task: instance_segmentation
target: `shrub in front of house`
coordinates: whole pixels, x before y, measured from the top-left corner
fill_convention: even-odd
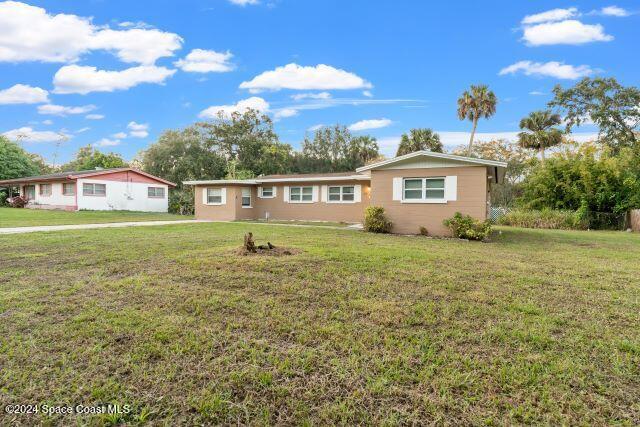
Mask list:
[[[464,215],[459,212],[456,212],[453,217],[443,221],[443,224],[451,230],[454,237],[458,238],[481,241],[487,239],[491,232],[491,225],[489,221],[481,221],[474,218],[469,215]]]
[[[392,227],[392,223],[386,216],[384,209],[381,207],[371,206],[366,208],[365,213],[364,226],[364,230],[369,232],[380,233],[389,233]]]
[[[552,229],[566,229],[583,230],[589,228],[589,222],[586,215],[581,211],[544,209],[540,210],[524,209],[514,209],[499,218],[498,223],[504,225],[527,228]]]

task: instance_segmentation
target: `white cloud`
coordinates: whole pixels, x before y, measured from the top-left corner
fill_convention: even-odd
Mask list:
[[[124,139],[128,137],[127,133],[123,132],[119,132],[112,135],[112,137],[116,139]]]
[[[331,98],[331,94],[328,92],[320,92],[318,93],[302,93],[291,95],[291,98],[298,101],[300,100],[307,99],[327,99]]]
[[[314,132],[320,129],[325,127],[327,125],[321,124],[316,124],[316,125],[309,127],[308,130]]]
[[[141,138],[145,138],[149,135],[148,131],[149,125],[145,123],[137,123],[134,121],[128,122],[127,128],[130,130],[129,135],[130,137]]]
[[[282,109],[276,110],[274,113],[274,118],[277,120],[284,118],[293,117],[298,115],[299,111],[295,109],[291,108],[284,108]]]
[[[75,62],[84,54],[93,50],[106,50],[112,52],[122,61],[151,65],[159,58],[173,55],[174,51],[181,48],[182,39],[176,34],[153,29],[145,29],[137,28],[117,31],[103,26],[97,26],[92,23],[90,18],[67,14],[52,15],[42,8],[15,1],[0,2],[0,61],[16,62],[25,61],[60,62]]]
[[[304,90],[319,90],[371,88],[372,84],[352,73],[323,64],[315,66],[302,66],[293,63],[278,67],[274,70],[264,72],[249,81],[241,82],[240,89],[247,89],[254,94],[265,90],[271,90],[275,91],[283,89]]]
[[[113,52],[122,62],[149,65],[154,64],[159,58],[173,56],[174,52],[182,47],[182,38],[176,34],[165,32],[155,29],[135,29],[122,31],[107,29],[96,32],[92,38],[89,47],[92,49],[103,49]]]
[[[89,114],[85,116],[85,119],[92,120],[101,120],[105,118],[105,116],[101,114]]]
[[[378,119],[362,120],[352,124],[347,129],[354,131],[359,131],[373,129],[377,129],[386,127],[392,124],[391,120],[384,118],[382,119]]]
[[[174,65],[186,72],[208,73],[209,72],[227,72],[232,70],[235,68],[234,64],[229,62],[233,56],[231,52],[228,51],[223,53],[211,50],[193,49],[186,57],[175,62]]]
[[[214,119],[218,118],[218,113],[222,112],[224,116],[229,117],[234,112],[244,113],[249,109],[257,110],[259,112],[264,113],[268,112],[270,107],[269,103],[262,98],[258,97],[251,97],[230,105],[211,106],[199,113],[199,117],[202,118]]]
[[[613,40],[614,37],[605,33],[602,25],[598,24],[585,24],[576,20],[564,20],[566,21],[556,22],[544,23],[527,27],[524,28],[523,40],[529,45],[534,46],[563,44],[576,45],[599,41],[606,42]]]
[[[373,97],[373,93],[370,91],[368,90],[366,90],[362,92],[363,96],[369,97],[369,98]]]
[[[48,119],[43,121],[42,120],[42,124],[47,125],[52,125],[53,123],[53,121]]]
[[[176,70],[171,70],[164,67],[152,66],[138,66],[119,71],[98,70],[96,67],[88,66],[69,65],[61,67],[55,74],[54,79],[55,93],[68,94],[72,93],[85,94],[92,92],[111,92],[117,90],[125,90],[143,83],[151,83],[162,84],[168,78],[174,74]]]
[[[51,104],[47,104],[38,106],[38,114],[49,115],[64,116],[71,115],[84,114],[94,110],[97,108],[96,106],[91,104],[89,105],[73,107]]]
[[[241,6],[251,5],[255,5],[259,4],[259,0],[229,0],[230,3]]]
[[[21,127],[23,128],[13,129],[2,134],[11,140],[19,140],[29,142],[41,143],[63,141],[72,137],[63,132],[45,131],[37,131],[29,127]]]
[[[540,63],[529,61],[520,61],[500,70],[499,75],[516,74],[514,73],[521,72],[527,75],[546,76],[561,79],[566,79],[573,80],[593,74],[594,71],[588,65],[573,66],[555,61],[551,61],[546,63]]]
[[[32,104],[49,102],[48,97],[48,92],[45,90],[38,87],[34,87],[27,85],[17,84],[7,89],[0,90],[0,105],[15,104]]]
[[[624,9],[617,6],[609,6],[607,7],[603,7],[600,11],[601,15],[620,17],[626,17],[632,14],[628,11]]]
[[[90,127],[84,127],[82,128],[81,128],[75,131],[75,133],[83,133],[91,129]]]
[[[116,146],[121,144],[121,141],[117,139],[113,139],[103,138],[93,144],[95,146],[99,147]]]
[[[138,21],[134,22],[130,21],[119,22],[118,26],[122,28],[126,28],[128,29],[132,28],[145,29],[153,28],[154,27],[142,21]]]
[[[572,17],[576,16],[578,12],[577,8],[573,7],[565,9],[558,8],[532,15],[525,16],[522,21],[522,24],[528,25],[533,24],[537,24],[545,22],[552,22],[565,20]]]
[[[545,93],[540,91],[533,91],[529,92],[529,95],[536,96],[540,96],[545,95]]]

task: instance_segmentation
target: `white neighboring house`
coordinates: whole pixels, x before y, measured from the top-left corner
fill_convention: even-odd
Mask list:
[[[16,191],[28,200],[27,208],[40,209],[60,209],[73,211],[80,210],[119,210],[153,212],[168,212],[168,192],[170,187],[176,187],[173,183],[138,170],[130,168],[116,168],[71,172],[67,172],[0,181],[0,187],[10,188],[15,195]]]

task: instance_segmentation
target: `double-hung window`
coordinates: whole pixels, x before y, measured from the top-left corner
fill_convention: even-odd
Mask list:
[[[270,198],[274,197],[274,187],[262,187],[261,190],[261,197],[264,198]]]
[[[328,186],[328,202],[355,202],[354,193],[354,186]]]
[[[289,202],[313,202],[313,186],[305,186],[303,187],[290,187]]]
[[[63,183],[62,185],[63,195],[66,196],[74,196],[75,194],[75,190],[76,184],[74,183]]]
[[[219,188],[208,188],[206,189],[207,193],[207,203],[210,204],[222,204],[222,190]]]
[[[92,183],[83,183],[83,196],[106,196],[106,184]]]
[[[441,201],[445,199],[445,177],[435,177],[433,178],[405,178],[403,182],[403,199],[410,201]]]
[[[251,204],[251,188],[242,188],[242,207],[244,208],[248,208],[252,207]]]
[[[50,184],[39,184],[39,194],[42,196],[51,196],[52,192],[52,185]]]
[[[160,198],[164,199],[165,195],[165,189],[162,187],[148,187],[148,198]]]

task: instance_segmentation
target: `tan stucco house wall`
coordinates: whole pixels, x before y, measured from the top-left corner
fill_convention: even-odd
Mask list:
[[[227,180],[193,181],[184,183],[195,186],[195,213],[197,219],[229,221],[247,219],[293,220],[310,221],[329,221],[359,223],[364,220],[364,212],[367,206],[382,206],[393,225],[392,233],[417,234],[423,226],[433,235],[450,235],[449,230],[442,223],[457,212],[470,215],[481,220],[486,219],[489,206],[491,183],[503,179],[506,163],[428,152],[418,152],[359,168],[355,173],[264,176],[249,180]],[[341,193],[353,191],[352,200],[330,201],[330,187],[342,187]],[[293,201],[291,194],[296,187],[311,187],[305,201]],[[211,204],[207,202],[207,189],[220,189],[216,194],[225,194],[221,203]],[[251,195],[251,206],[242,206],[243,188],[245,196]],[[419,190],[409,191],[417,182],[423,187]],[[416,191],[421,195],[416,199]]]

